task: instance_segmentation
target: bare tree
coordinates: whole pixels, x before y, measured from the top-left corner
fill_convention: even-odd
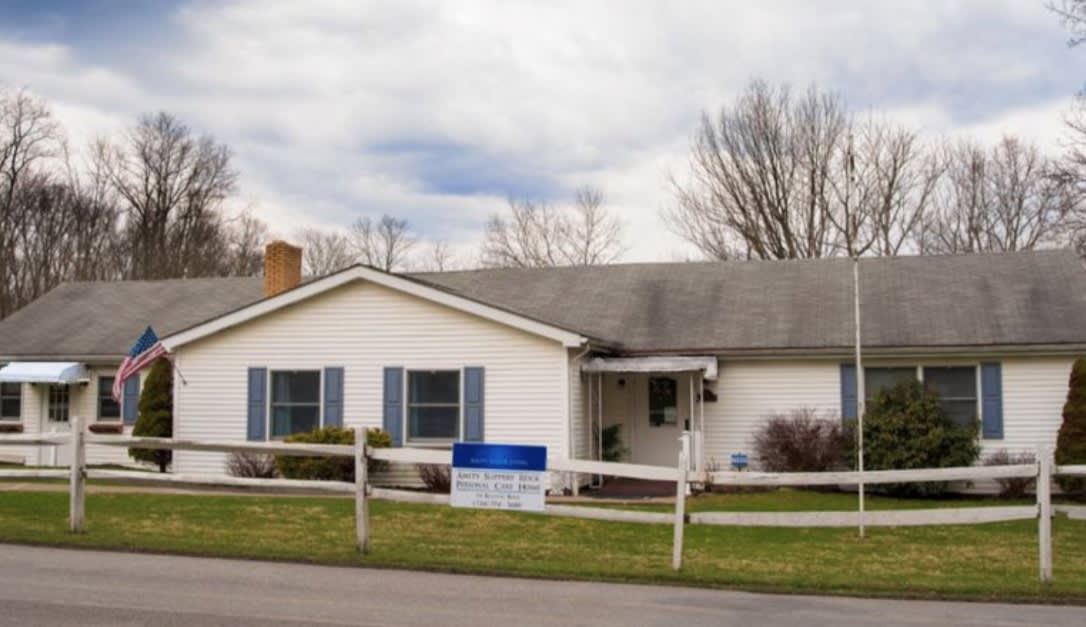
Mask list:
[[[425,255],[417,270],[428,272],[443,272],[453,270],[457,268],[459,264],[457,259],[446,240],[437,240],[429,244]]]
[[[417,239],[410,231],[407,220],[395,218],[387,214],[375,221],[368,217],[360,218],[352,225],[350,236],[354,255],[360,262],[387,272],[400,271],[406,267],[410,253],[417,243]]]
[[[689,157],[692,180],[688,183],[673,181],[678,203],[663,216],[670,227],[709,257],[718,259],[743,258],[774,259],[820,257],[833,253],[838,245],[831,218],[830,200],[833,193],[833,176],[840,174],[847,150],[847,115],[839,97],[812,89],[796,100],[788,87],[773,88],[763,81],[754,81],[731,107],[724,107],[715,120],[704,114]],[[862,220],[843,211],[840,221],[845,226],[846,244],[850,249],[860,248],[856,237]]]
[[[576,195],[573,216],[569,219],[568,240],[563,247],[565,256],[572,265],[599,265],[615,262],[625,251],[623,237],[625,226],[616,216],[608,212],[605,206],[602,191],[593,187],[582,187],[576,191]]]
[[[1070,32],[1069,45],[1074,46],[1086,41],[1086,0],[1053,0],[1046,4],[1061,20]]]
[[[612,263],[626,250],[623,241],[624,224],[618,217],[610,213],[605,206],[602,192],[592,186],[577,189],[574,207],[561,210],[546,204],[525,200],[510,199],[508,203],[508,216],[493,214],[487,224],[481,256],[482,265],[492,267],[539,267],[569,265],[588,265]]]
[[[46,163],[58,155],[61,147],[61,131],[45,103],[26,90],[11,90],[0,87],[0,282],[0,319],[10,313],[37,294],[29,294],[21,283],[26,265],[20,262],[19,240],[27,241],[35,211],[39,210],[41,198],[37,192],[48,183]]]
[[[167,113],[143,116],[136,127],[130,130],[119,144],[102,140],[97,147],[96,156],[124,208],[126,237],[131,257],[128,275],[133,278],[163,278],[213,275],[222,271],[219,255],[228,247],[223,231],[221,208],[224,201],[235,190],[236,172],[231,168],[229,149],[209,136],[197,136],[177,118]]]
[[[488,219],[481,256],[482,264],[489,267],[539,267],[564,265],[561,243],[567,236],[565,224],[555,208],[528,200],[518,200],[510,198],[508,202],[509,218],[496,213]]]
[[[224,262],[222,274],[229,276],[258,276],[263,270],[263,247],[268,238],[268,225],[258,218],[250,210],[245,210],[234,219],[225,221],[225,232],[229,253]]]
[[[861,164],[862,172],[856,175],[853,187],[858,189],[857,209],[860,246],[844,246],[843,251],[851,256],[864,252],[889,256],[914,251],[926,216],[929,212],[935,190],[943,174],[943,164],[936,154],[920,141],[916,132],[884,122],[871,122],[859,130],[861,139],[856,160]]]
[[[945,148],[946,177],[934,195],[934,210],[926,224],[923,242],[924,252],[964,253],[1027,250],[1050,245],[1065,245],[1070,242],[1076,211],[1076,201],[1073,186],[1058,170],[1058,164],[1042,155],[1037,147],[1013,137],[1004,137],[997,145],[987,150],[973,142],[964,141]]]
[[[303,275],[308,276],[320,276],[332,273],[355,264],[356,258],[352,251],[351,242],[347,235],[337,230],[304,229],[297,236],[303,249]]]

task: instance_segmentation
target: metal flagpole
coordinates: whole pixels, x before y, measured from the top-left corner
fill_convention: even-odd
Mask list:
[[[864,438],[863,431],[865,407],[865,375],[862,361],[861,338],[861,324],[859,252],[853,258],[855,337],[855,365],[857,392],[857,451],[858,471],[862,474],[858,484],[858,522],[860,539],[865,536],[864,513],[865,509],[865,486],[862,476],[864,469]],[[854,203],[855,179],[855,159],[853,147],[853,138],[850,132],[848,139],[848,151],[846,164],[848,193],[846,202]],[[853,210],[858,212],[860,208],[856,206]]]
[[[864,470],[864,443],[863,426],[865,407],[865,379],[862,361],[861,340],[861,324],[859,258],[855,256],[853,265],[854,275],[855,334],[855,354],[857,386],[857,436],[858,458],[858,469],[862,474]],[[861,475],[858,485],[859,526],[859,535],[862,539],[865,534],[864,516],[865,502],[865,486]]]

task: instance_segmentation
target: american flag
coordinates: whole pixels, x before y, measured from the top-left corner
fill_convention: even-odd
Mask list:
[[[165,354],[166,350],[151,327],[148,327],[133,346],[128,355],[121,364],[115,377],[112,390],[112,395],[115,401],[120,403],[124,385],[126,380],[146,367]]]

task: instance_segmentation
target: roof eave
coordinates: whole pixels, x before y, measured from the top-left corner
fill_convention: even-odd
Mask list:
[[[862,347],[863,355],[871,357],[965,356],[1023,354],[1042,356],[1053,355],[1066,356],[1086,354],[1086,342],[1067,343],[1013,344],[897,346],[884,346]],[[647,349],[628,349],[619,352],[623,355],[635,356],[648,355],[709,355],[725,358],[783,358],[806,357],[829,358],[853,358],[855,349],[851,346],[844,347],[750,348],[727,347],[723,348],[697,347]]]

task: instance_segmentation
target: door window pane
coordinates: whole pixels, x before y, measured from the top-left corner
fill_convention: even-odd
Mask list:
[[[69,387],[61,385],[53,385],[49,387],[47,412],[49,420],[55,422],[69,422]]]
[[[5,382],[0,384],[0,419],[13,420],[19,420],[21,417],[21,401],[22,383]]]
[[[408,371],[407,424],[408,440],[427,440],[450,441],[458,439],[460,434],[460,371]]]
[[[650,425],[655,427],[664,425],[677,423],[678,401],[677,381],[669,377],[651,377],[649,381],[649,415]]]
[[[270,432],[272,438],[282,438],[296,433],[307,432],[320,427],[320,390],[321,376],[320,371],[272,371],[272,392],[270,414]]]
[[[114,377],[98,377],[98,384],[97,392],[98,404],[98,420],[119,420],[121,416],[121,411],[120,404],[112,398],[112,389],[115,379]]]

